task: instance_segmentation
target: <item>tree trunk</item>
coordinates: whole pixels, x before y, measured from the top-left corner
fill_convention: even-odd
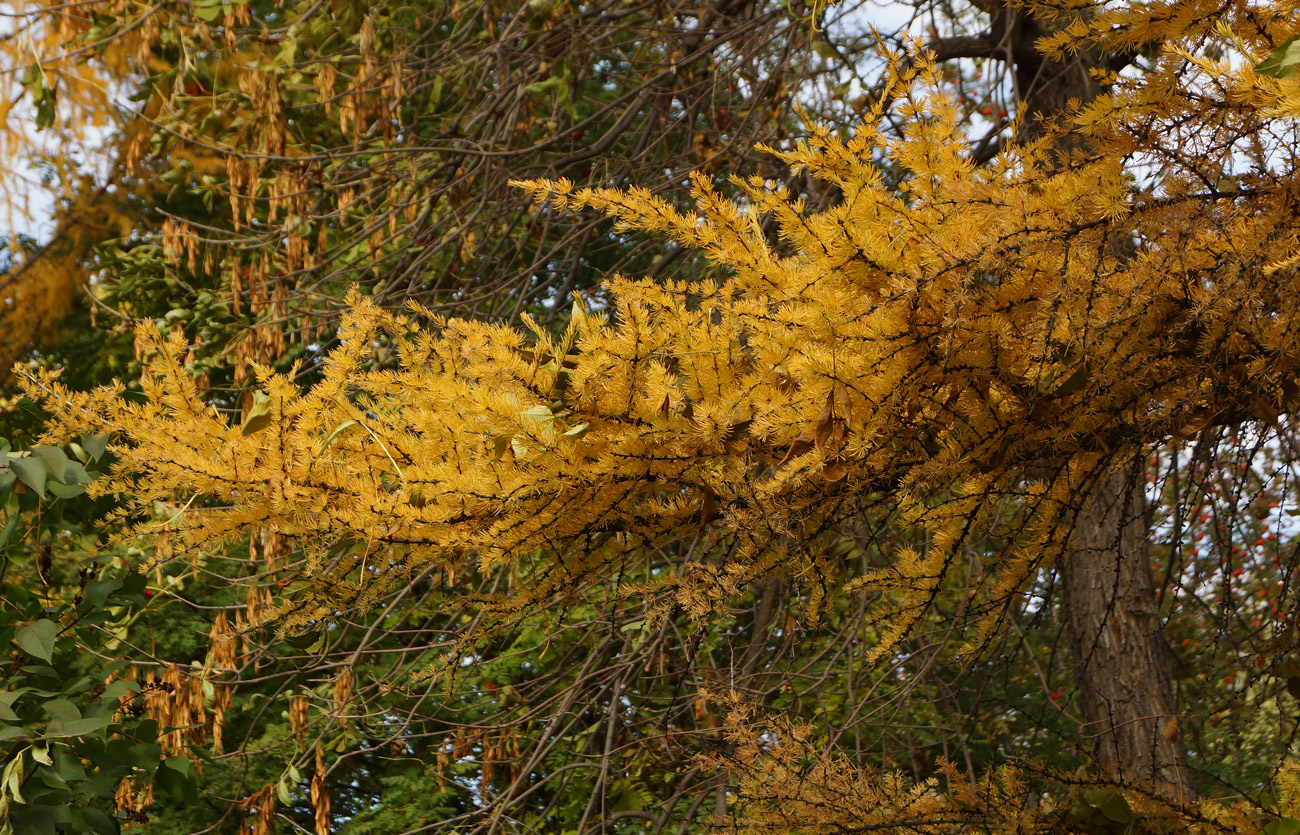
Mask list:
[[[1066,629],[1076,668],[1079,702],[1085,722],[1084,737],[1090,741],[1103,777],[1149,791],[1179,806],[1197,798],[1180,739],[1175,695],[1169,671],[1170,657],[1164,642],[1150,566],[1142,480],[1131,470],[1109,473],[1088,496],[1078,518],[1070,548],[1060,572]]]

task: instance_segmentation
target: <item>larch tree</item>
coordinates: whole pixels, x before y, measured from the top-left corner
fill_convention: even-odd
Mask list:
[[[768,154],[809,174],[830,197],[814,208],[763,175],[733,179],[726,195],[699,173],[693,213],[643,189],[578,188],[567,179],[521,181],[546,226],[591,207],[614,217],[619,235],[638,231],[702,254],[710,270],[666,282],[616,277],[576,304],[561,332],[526,318],[527,329],[446,317],[426,300],[398,313],[358,293],[310,379],[257,366],[260,387],[235,423],[201,398],[186,328],[136,330],[144,365],[139,395],[70,391],[51,372],[27,375],[27,392],[55,416],[50,441],[113,436],[114,471],[91,489],[127,501],[120,537],[163,537],[168,553],[215,554],[251,528],[301,555],[278,607],[249,605],[243,615],[291,630],[328,635],[330,622],[467,573],[489,581],[435,615],[456,638],[425,658],[424,681],[454,683],[464,663],[492,666],[504,652],[535,674],[551,646],[551,618],[561,621],[596,600],[638,615],[609,623],[602,651],[564,657],[586,672],[610,665],[583,720],[574,762],[543,765],[510,747],[520,735],[461,734],[437,752],[453,764],[477,753],[483,808],[494,809],[479,825],[545,827],[558,796],[525,814],[534,774],[580,765],[603,746],[593,800],[573,814],[579,833],[608,821],[663,826],[644,801],[607,811],[604,800],[634,769],[621,764],[673,743],[681,684],[633,695],[676,629],[692,664],[699,653],[729,649],[718,676],[694,684],[695,733],[708,733],[709,711],[729,705],[697,805],[725,814],[731,792],[752,828],[1043,831],[1294,831],[1297,776],[1283,766],[1271,778],[1281,800],[1197,801],[1161,620],[1181,600],[1161,594],[1152,575],[1153,539],[1165,517],[1146,508],[1149,455],[1190,442],[1209,447],[1235,426],[1284,448],[1297,393],[1295,118],[1300,115],[1294,3],[1221,7],[1189,0],[1136,6],[1037,3],[978,6],[983,34],[933,32],[929,50],[888,51],[880,81],[862,88],[864,120],[853,132],[814,126],[812,139]],[[1060,616],[1080,711],[1074,744],[1094,756],[1086,777],[1062,769],[1062,761],[998,768],[1015,758],[1011,741],[937,765],[921,744],[910,753],[914,783],[892,771],[901,763],[822,754],[798,719],[817,713],[852,724],[917,690],[912,657],[978,666],[1010,635]],[[866,695],[802,692],[770,659],[772,639],[815,647],[822,627],[836,637],[820,670],[823,692],[865,670]],[[961,93],[962,78],[940,62],[979,59],[1006,67],[1009,122],[987,106],[983,121]],[[1275,678],[1300,678],[1287,666],[1292,638],[1283,626],[1252,646]],[[193,231],[169,226],[172,261],[202,261]],[[504,676],[494,684],[496,709],[520,711],[531,695]],[[1192,586],[1188,564],[1166,554],[1161,590]],[[627,731],[662,698],[663,734]],[[939,635],[960,650],[913,654],[908,640]],[[1233,562],[1201,578],[1228,599]],[[1194,454],[1206,485],[1226,459]],[[509,761],[509,804],[489,803]],[[269,233],[251,252],[260,258],[293,230]],[[750,645],[714,643],[728,629],[754,636]],[[936,713],[961,707],[962,693],[934,699]],[[266,209],[303,190],[267,193]]]

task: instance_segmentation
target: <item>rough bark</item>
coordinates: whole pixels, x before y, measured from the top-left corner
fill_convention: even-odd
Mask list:
[[[1060,570],[1066,629],[1075,662],[1078,686],[1077,700],[1086,723],[1083,736],[1091,741],[1094,757],[1104,777],[1151,791],[1164,799],[1181,805],[1197,797],[1180,739],[1176,700],[1169,669],[1170,657],[1163,638],[1149,558],[1142,483],[1132,471],[1109,473],[1087,497],[1075,528],[1070,551]]]

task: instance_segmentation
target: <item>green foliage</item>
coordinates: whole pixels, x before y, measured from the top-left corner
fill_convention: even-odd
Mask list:
[[[1133,835],[1137,830],[1139,816],[1133,811],[1125,797],[1119,792],[1112,789],[1094,789],[1084,792],[1081,802],[1070,809],[1069,818],[1072,822],[1081,826],[1088,832],[1098,835]]]
[[[0,587],[0,645],[8,646],[0,698],[0,759],[6,764],[0,783],[0,819],[13,833],[93,832],[113,835],[122,823],[114,799],[123,780],[193,793],[194,773],[180,758],[160,764],[159,729],[153,720],[141,717],[141,686],[122,677],[127,661],[100,664],[88,650],[103,646],[105,633],[139,616],[146,605],[145,578],[120,564],[106,567],[88,560],[78,569],[76,579],[65,584],[44,578],[45,591],[37,593],[30,587],[43,585],[36,575],[21,576],[12,551],[22,543],[8,543]],[[32,540],[58,526],[23,497],[38,497],[42,481],[29,469],[8,480],[3,491],[11,531],[29,526]],[[42,462],[51,478],[65,479],[74,462],[61,459],[61,451],[47,447],[9,461]]]
[[[1275,78],[1291,78],[1300,76],[1300,35],[1295,35],[1285,40],[1271,53],[1254,67],[1254,71],[1260,75]]]

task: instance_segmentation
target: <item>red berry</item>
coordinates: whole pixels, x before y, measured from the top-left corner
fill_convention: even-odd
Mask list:
[[[145,589],[143,592],[144,597],[149,598],[153,597],[155,593],[153,589]]]
[[[985,107],[980,111],[982,115],[987,117],[992,115],[993,111],[992,107]]]

